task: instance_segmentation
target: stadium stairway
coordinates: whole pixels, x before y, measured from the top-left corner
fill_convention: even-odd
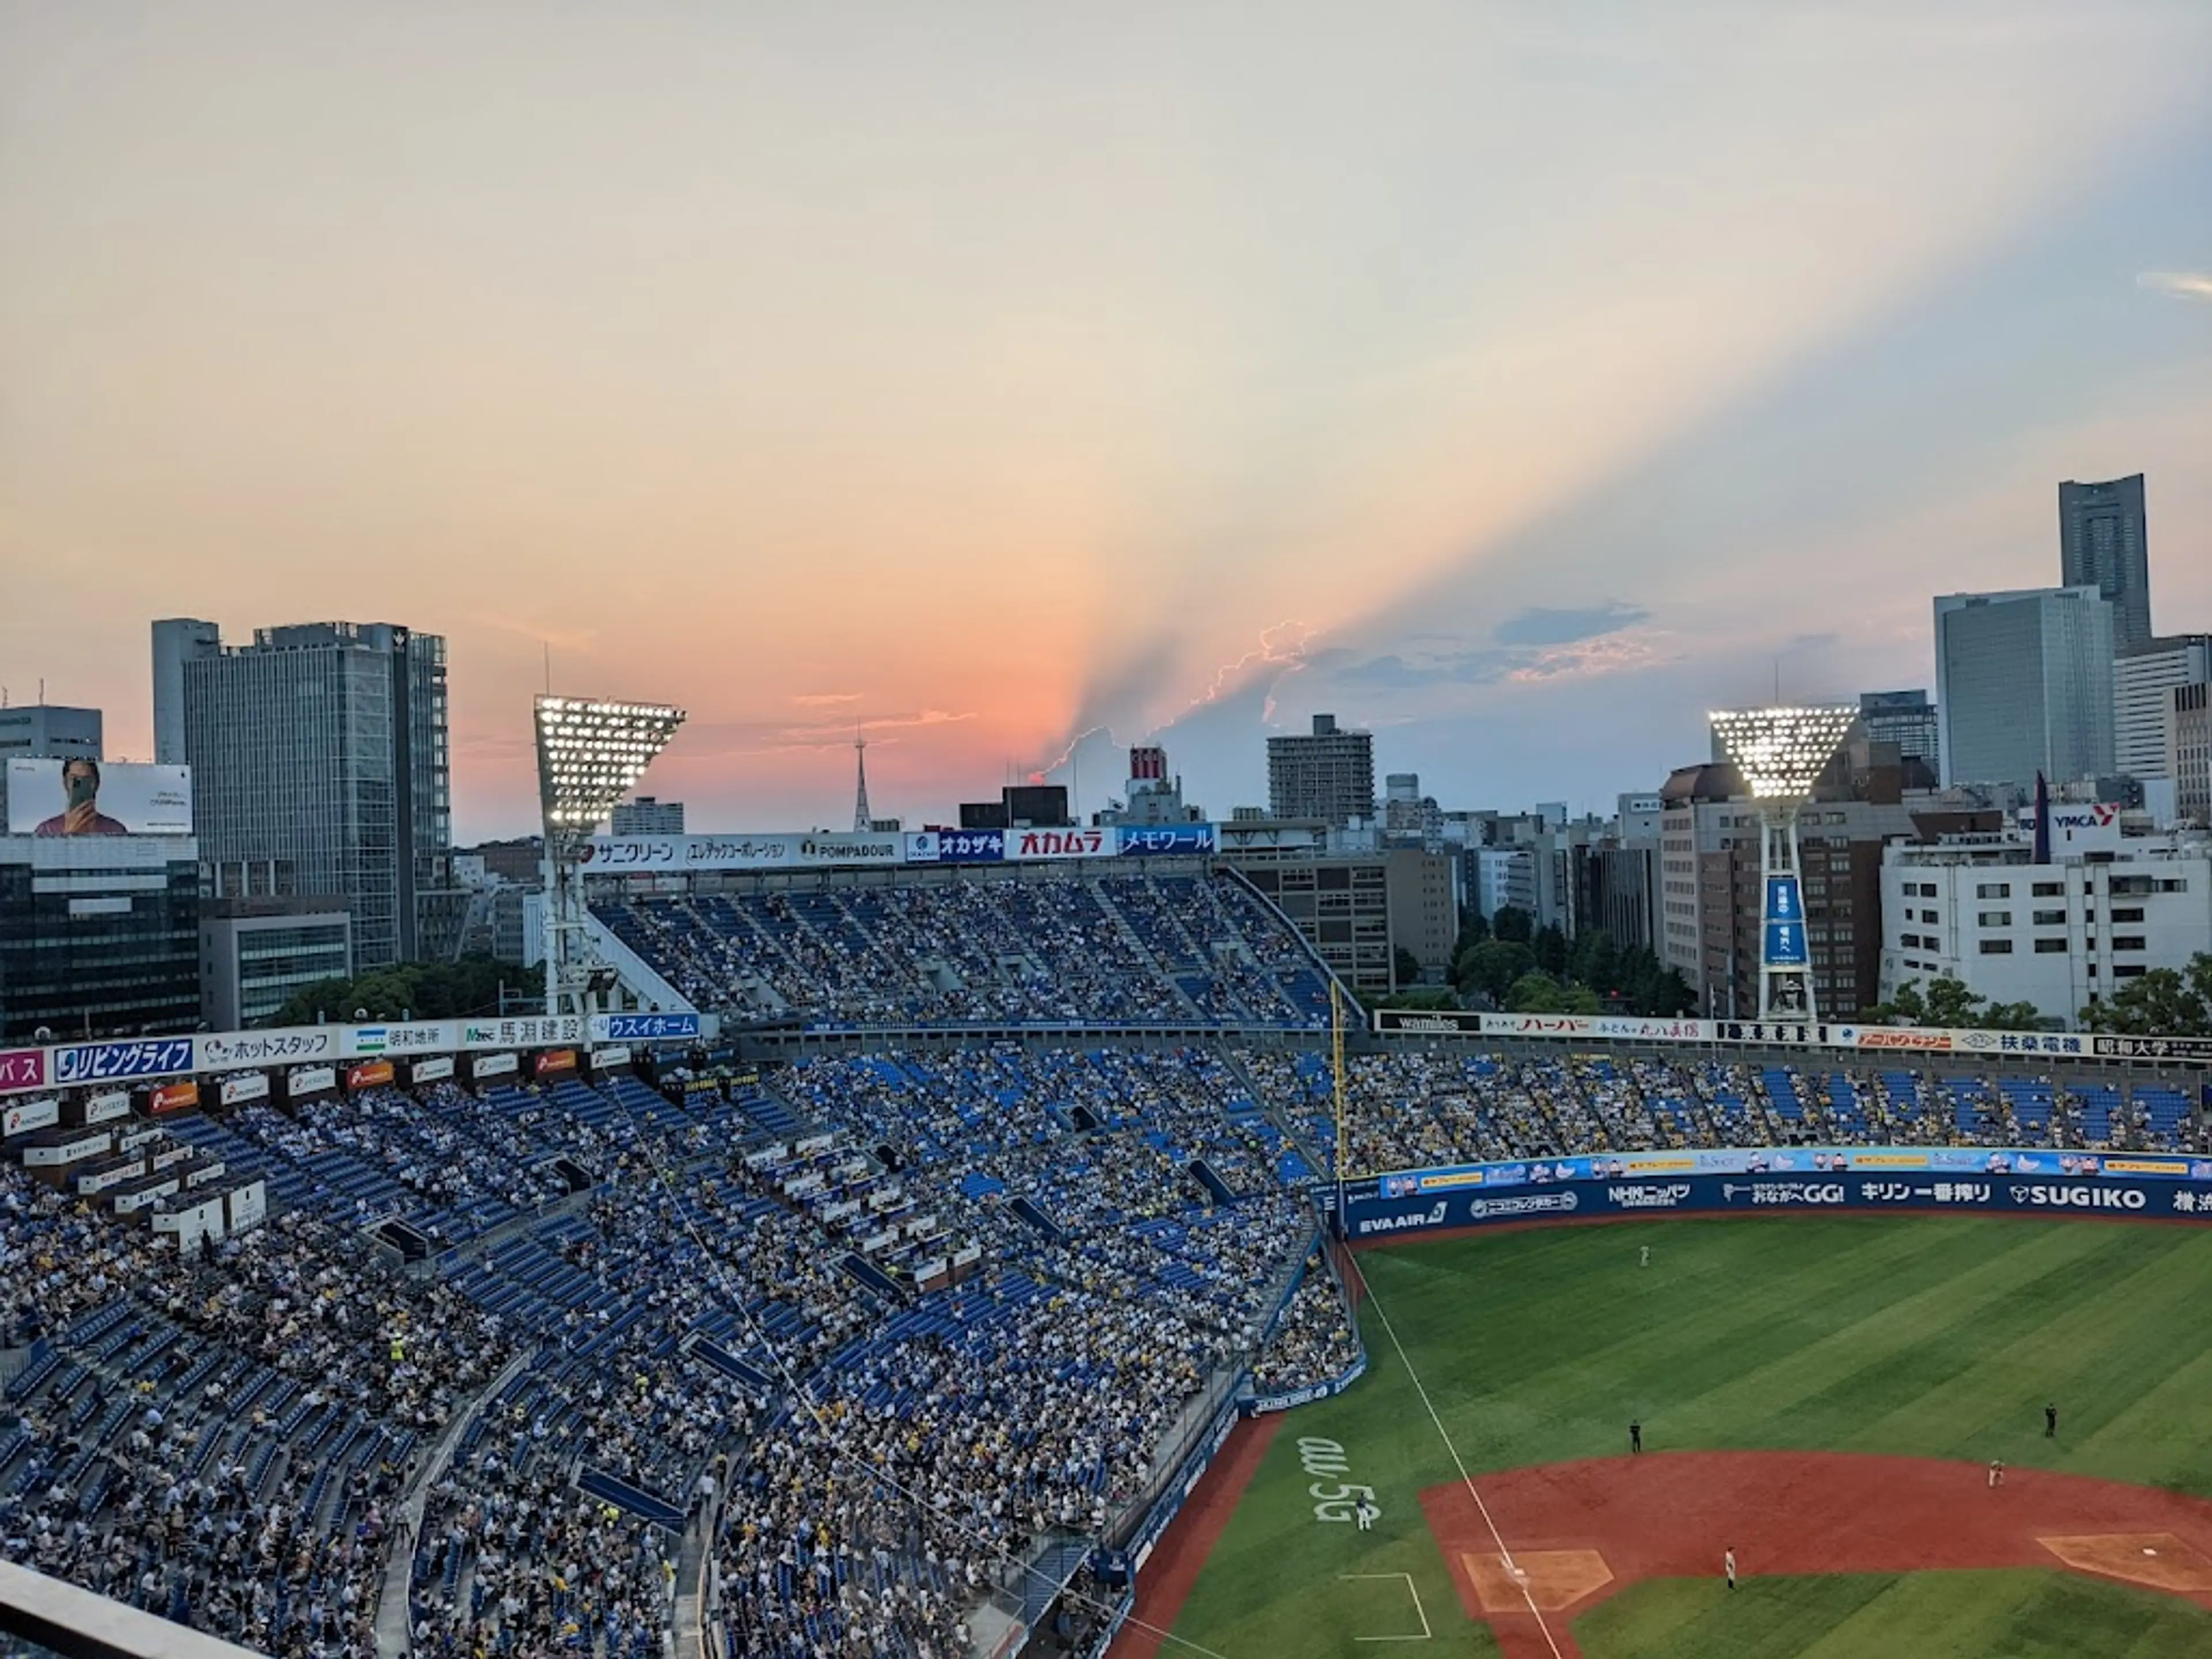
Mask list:
[[[896,1307],[904,1304],[905,1297],[896,1282],[859,1253],[848,1251],[841,1257],[837,1264],[841,1269],[887,1306]]]
[[[719,1343],[703,1336],[692,1338],[688,1351],[691,1357],[737,1381],[762,1398],[769,1398],[775,1392],[775,1386],[766,1373],[743,1359]]]
[[[1053,1243],[1066,1243],[1066,1234],[1035,1202],[1026,1196],[1017,1195],[1008,1207],[1017,1218],[1039,1232]]]
[[[650,1522],[681,1533],[686,1522],[686,1511],[679,1505],[672,1504],[603,1470],[586,1468],[579,1471],[575,1484],[580,1490]]]

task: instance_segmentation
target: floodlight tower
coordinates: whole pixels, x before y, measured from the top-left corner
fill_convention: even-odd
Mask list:
[[[1796,819],[1815,782],[1857,716],[1852,707],[1765,708],[1711,714],[1711,726],[1760,810],[1762,897],[1757,1018],[1812,1021],[1817,1015],[1797,853]]]
[[[573,699],[542,695],[535,699],[535,728],[544,852],[544,939],[546,1014],[590,1014],[594,999],[606,988],[605,974],[590,947],[584,887],[584,854],[589,838],[617,802],[631,790],[686,717],[683,709],[657,705]]]

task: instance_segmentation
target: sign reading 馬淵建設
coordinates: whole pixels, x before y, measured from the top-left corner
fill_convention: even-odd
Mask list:
[[[542,1016],[535,1017],[459,1023],[457,1046],[459,1049],[514,1048],[574,1045],[586,1041],[585,1020],[580,1016]]]

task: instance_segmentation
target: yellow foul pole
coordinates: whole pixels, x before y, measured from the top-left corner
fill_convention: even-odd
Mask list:
[[[1345,1164],[1347,1152],[1346,1133],[1346,1097],[1341,993],[1340,984],[1332,977],[1330,987],[1332,1051],[1334,1118],[1334,1140],[1332,1160],[1336,1178],[1336,1220],[1340,1238],[1349,1237],[1344,1212],[1345,1194]]]

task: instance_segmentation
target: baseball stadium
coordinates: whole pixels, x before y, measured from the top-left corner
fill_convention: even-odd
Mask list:
[[[2212,1355],[2201,1334],[2212,1203],[2202,1041],[1823,1024],[1784,997],[1755,1022],[1362,1009],[1290,915],[1218,851],[1221,828],[613,838],[594,830],[680,715],[546,698],[539,714],[548,865],[545,1012],[520,1018],[309,1026],[59,1044],[0,1054],[0,1602],[39,1607],[31,1651],[465,1656],[1323,1658],[1327,1656],[2175,1655],[2212,1652]],[[616,732],[600,749],[547,741],[562,724]]]

